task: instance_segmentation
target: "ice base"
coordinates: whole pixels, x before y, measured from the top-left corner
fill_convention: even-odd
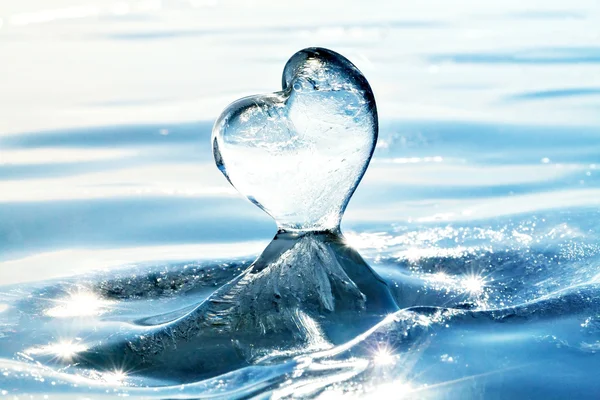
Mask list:
[[[207,299],[186,315],[167,323],[151,326],[138,326],[125,333],[115,335],[111,340],[80,354],[77,361],[83,365],[90,364],[97,368],[114,368],[115,363],[133,372],[164,377],[170,373],[180,378],[187,373],[191,379],[210,376],[246,365],[274,352],[299,351],[330,347],[350,339],[398,309],[386,282],[371,268],[355,250],[348,246],[340,232],[326,231],[322,232],[279,232],[256,261],[241,274],[217,290]]]
[[[398,309],[385,281],[377,275],[354,249],[347,245],[341,233],[329,231],[318,232],[279,232],[261,255],[244,273],[211,296],[207,302],[207,321],[216,326],[222,326],[224,331],[233,332],[241,329],[245,332],[265,333],[286,331],[295,335],[303,332],[294,322],[291,314],[298,310],[317,319],[345,319],[347,311],[356,317],[367,314],[384,316]]]

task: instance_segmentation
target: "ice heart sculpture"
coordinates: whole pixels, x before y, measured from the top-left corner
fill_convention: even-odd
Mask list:
[[[165,323],[163,314],[152,327],[145,321],[137,338],[117,337],[112,341],[81,354],[76,362],[94,365],[133,365],[149,374],[168,371],[178,376],[184,374],[206,378],[228,367],[247,365],[273,350],[281,353],[326,347],[349,340],[398,308],[389,286],[344,240],[339,224],[346,205],[367,168],[377,140],[378,126],[374,97],[367,81],[357,68],[341,55],[326,49],[310,48],[297,53],[288,61],[283,74],[283,90],[272,94],[248,97],[231,104],[214,124],[212,143],[216,164],[238,190],[276,219],[280,229],[262,254],[242,273],[215,291],[187,314]]]
[[[240,276],[211,296],[208,314],[218,316],[211,324],[241,328],[247,332],[288,329],[292,333],[298,324],[295,314],[299,310],[322,320],[326,314],[330,321],[349,312],[353,317],[362,313],[381,315],[396,309],[396,304],[387,284],[345,241],[339,228],[343,213],[349,200],[366,170],[376,145],[378,130],[376,105],[372,91],[365,77],[350,61],[335,52],[321,48],[308,48],[295,53],[284,67],[281,92],[247,97],[230,104],[217,120],[213,129],[212,144],[216,164],[234,187],[275,219],[279,227],[279,232],[257,260]]]
[[[308,48],[294,54],[284,67],[281,92],[247,97],[232,103],[222,114],[215,124],[212,139],[215,161],[232,185],[249,199],[273,217],[282,231],[313,231],[336,230],[349,200],[367,168],[376,144],[378,129],[376,106],[372,90],[362,73],[348,60],[335,52],[321,48]]]

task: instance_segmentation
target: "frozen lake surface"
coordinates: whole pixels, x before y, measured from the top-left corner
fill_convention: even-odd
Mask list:
[[[52,1],[23,0],[0,6],[0,370],[0,398],[112,398],[127,395],[134,398],[337,398],[343,395],[379,398],[599,398],[600,304],[600,8],[597,1],[505,1],[500,3],[425,1],[409,5],[384,2],[302,2],[292,7],[286,3],[197,1]],[[316,329],[312,345],[285,352],[263,347],[247,365],[218,364],[212,374],[174,368],[161,374],[123,365],[93,368],[67,362],[78,353],[136,326],[170,320],[184,314],[251,263],[275,235],[273,220],[235,192],[214,165],[209,139],[213,121],[228,103],[245,95],[279,90],[282,66],[295,51],[308,46],[328,47],[346,56],[362,70],[375,92],[380,115],[380,139],[371,164],[341,223],[346,239],[390,283],[402,311],[370,324],[342,343],[323,343]]]

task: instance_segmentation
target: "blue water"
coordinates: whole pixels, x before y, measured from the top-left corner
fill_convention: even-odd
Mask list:
[[[127,12],[98,2],[95,13],[65,19],[56,11],[52,20],[38,23],[31,14],[49,8],[31,1],[28,9],[0,9],[0,50],[12,63],[2,63],[0,107],[0,397],[35,398],[245,398],[505,398],[600,398],[597,372],[600,365],[600,184],[600,75],[598,71],[600,10],[594,2],[577,1],[565,6],[539,2],[528,6],[510,1],[491,9],[469,2],[458,2],[452,7],[433,1],[409,9],[376,4],[329,5],[313,22],[301,10],[295,16],[275,7],[266,18],[262,2],[244,11],[250,18],[229,17],[237,5],[195,5],[182,2],[130,2]],[[145,372],[122,365],[95,368],[68,362],[78,352],[143,323],[159,323],[183,315],[250,264],[276,233],[275,224],[266,214],[234,192],[214,165],[209,141],[213,120],[227,103],[245,94],[276,90],[285,60],[295,51],[310,44],[330,47],[356,62],[373,86],[381,114],[380,139],[371,165],[349,205],[341,226],[348,242],[388,281],[402,310],[368,326],[345,343],[323,343],[287,351],[263,347],[247,365],[223,366],[203,375]]]

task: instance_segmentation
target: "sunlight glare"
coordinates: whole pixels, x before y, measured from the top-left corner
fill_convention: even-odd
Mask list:
[[[384,365],[390,365],[394,364],[395,360],[395,357],[389,349],[385,347],[380,347],[376,352],[373,359],[374,363],[381,366]]]
[[[464,290],[472,294],[477,294],[482,292],[485,286],[485,282],[483,278],[479,276],[475,275],[467,275],[462,281],[462,285]]]
[[[70,361],[79,353],[85,351],[88,347],[82,343],[76,341],[70,340],[62,340],[53,344],[48,344],[48,345],[30,349],[25,351],[26,354],[39,355],[52,355],[59,359],[63,361]]]
[[[345,242],[352,248],[360,250],[371,249],[378,250],[382,250],[392,243],[392,236],[385,234],[385,232],[363,233],[357,233],[350,231],[344,233]]]
[[[113,302],[101,298],[92,292],[82,291],[70,294],[68,298],[55,301],[60,304],[45,311],[45,315],[56,318],[74,317],[97,316],[107,311],[107,310]]]
[[[102,378],[106,383],[113,384],[122,384],[125,379],[127,378],[127,374],[124,371],[120,370],[113,370],[115,371],[107,372],[102,374]]]

